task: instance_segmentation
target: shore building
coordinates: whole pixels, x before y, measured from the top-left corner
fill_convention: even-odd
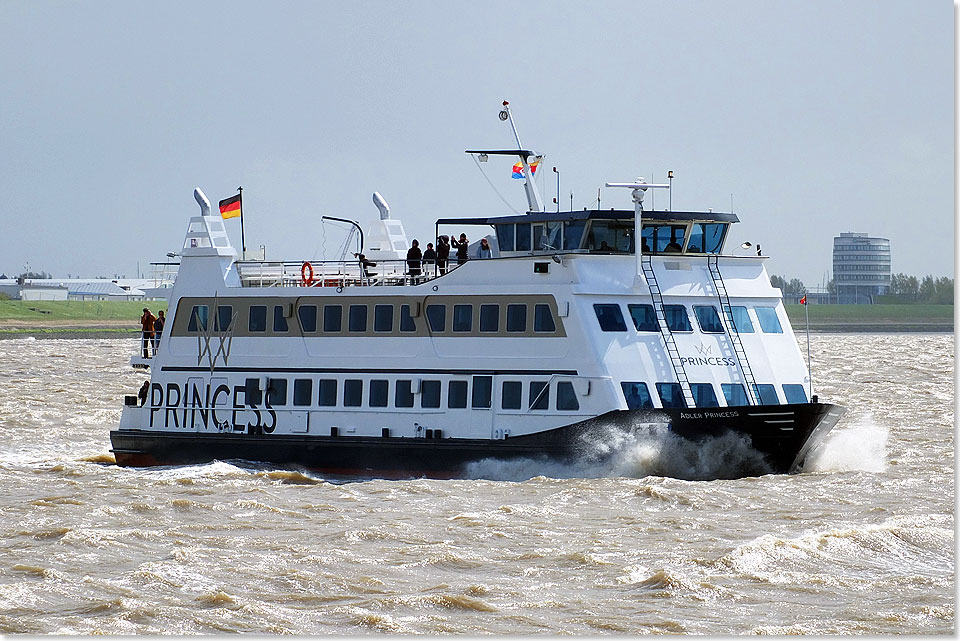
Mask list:
[[[836,301],[841,304],[872,304],[875,296],[886,294],[889,288],[891,279],[891,259],[889,238],[870,237],[865,233],[845,232],[834,238],[833,255],[833,267]]]

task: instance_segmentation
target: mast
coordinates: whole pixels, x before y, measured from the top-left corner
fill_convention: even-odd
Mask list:
[[[636,264],[635,286],[639,286],[642,279],[642,241],[641,237],[642,231],[642,204],[644,193],[647,189],[663,188],[667,189],[671,188],[669,184],[648,184],[643,177],[638,177],[636,181],[632,183],[606,183],[606,187],[619,187],[632,189],[632,196],[635,206],[634,233],[634,240]]]
[[[534,155],[531,151],[529,156],[522,154],[518,154],[522,164],[524,177],[525,181],[524,186],[528,201],[530,211],[535,212],[543,212],[544,208],[540,195],[533,180],[533,174],[529,165],[528,158]],[[518,151],[523,149],[523,148],[509,105],[509,101],[504,100],[502,104],[503,108],[500,113],[500,119],[509,121],[515,137]]]

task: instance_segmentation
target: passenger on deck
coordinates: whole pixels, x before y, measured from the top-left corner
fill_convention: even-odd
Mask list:
[[[144,406],[148,396],[150,386],[149,381],[144,381],[143,385],[139,389],[137,395],[140,402],[140,406]]]
[[[143,308],[143,314],[140,319],[142,330],[142,346],[143,358],[150,358],[149,350],[153,340],[155,331],[155,323],[156,317],[152,314],[148,308]]]
[[[364,278],[370,278],[375,275],[367,269],[367,268],[376,266],[376,262],[370,261],[365,257],[363,253],[355,253],[354,255],[358,260],[361,270],[362,274]]]
[[[477,251],[477,258],[481,259],[492,258],[492,251],[486,237],[481,239],[480,244]]]
[[[457,262],[458,266],[463,264],[468,261],[468,252],[469,242],[465,233],[461,233],[459,240],[451,240],[451,246],[457,249]]]
[[[417,239],[414,239],[408,252],[406,257],[408,266],[408,272],[411,277],[412,284],[416,285],[419,281],[422,269],[421,267],[422,253],[419,247],[419,243]]]
[[[438,238],[437,247],[437,264],[440,276],[446,274],[449,256],[451,248],[446,235],[443,235]]]
[[[425,267],[425,271],[428,276],[435,275],[435,266],[437,257],[437,253],[433,247],[433,243],[427,243],[427,247],[422,256]]]
[[[157,354],[165,322],[165,314],[163,310],[159,310],[154,323],[154,334],[153,345],[154,355]]]

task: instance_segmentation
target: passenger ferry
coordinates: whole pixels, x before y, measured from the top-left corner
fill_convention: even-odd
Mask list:
[[[433,262],[407,261],[407,236],[378,193],[373,195],[381,215],[361,238],[358,256],[335,261],[242,260],[230,242],[223,221],[199,188],[194,191],[201,215],[190,218],[158,352],[150,358],[134,357],[131,364],[151,370],[145,402],[128,395],[118,428],[110,433],[118,465],[162,465],[238,459],[302,466],[328,473],[391,477],[464,475],[466,465],[479,460],[528,458],[571,461],[612,455],[617,434],[631,434],[654,425],[697,444],[733,431],[764,457],[768,472],[794,473],[840,418],[844,408],[818,400],[778,291],[771,286],[763,256],[725,251],[729,228],[739,220],[733,213],[643,210],[643,194],[669,185],[607,183],[632,190],[634,209],[545,212],[531,169],[538,157],[517,140],[517,149],[467,152],[518,157],[530,208],[522,215],[437,219],[435,237],[479,225],[490,232],[491,258],[476,258],[476,245],[459,266],[454,251],[446,270]],[[506,102],[500,118],[514,122]]]

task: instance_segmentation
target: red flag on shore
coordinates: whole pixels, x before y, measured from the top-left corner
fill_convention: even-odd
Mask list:
[[[805,305],[807,304],[806,299],[806,295],[804,295],[800,300],[799,302],[800,304]]]

